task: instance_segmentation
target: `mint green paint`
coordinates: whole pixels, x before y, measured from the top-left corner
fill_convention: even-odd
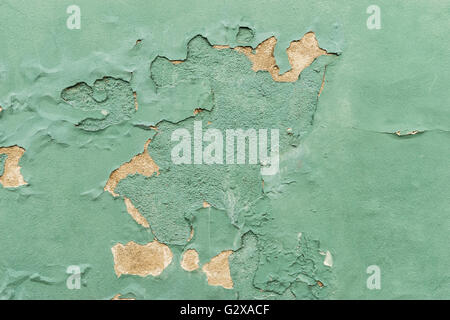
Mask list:
[[[7,158],[7,155],[5,154],[0,154],[0,176],[2,176],[4,172],[4,168],[5,162]]]
[[[194,110],[198,108],[207,110],[211,110],[213,101],[211,89],[205,82],[200,79],[196,80],[188,80],[184,82],[177,83],[178,85],[174,87],[169,87],[159,88],[157,92],[158,94],[153,108],[146,110],[147,112],[144,117],[150,119],[162,119],[173,122],[178,122],[192,115]]]
[[[219,253],[226,250],[237,250],[241,245],[241,235],[238,228],[231,224],[226,211],[211,207],[209,208],[203,208],[198,210],[194,217],[192,225],[194,230],[194,235],[192,241],[187,245],[187,249],[195,249],[199,254],[200,264],[208,263],[208,261]]]
[[[1,6],[0,97],[0,146],[20,145],[26,151],[20,162],[22,174],[29,185],[11,189],[0,188],[0,297],[5,298],[109,299],[118,293],[139,299],[184,298],[364,298],[449,298],[448,248],[450,223],[449,172],[449,71],[447,35],[450,1],[376,1],[382,13],[380,30],[366,29],[366,9],[373,1],[274,1],[229,1],[222,3],[199,1],[152,3],[145,1],[103,3],[81,0],[81,30],[66,29],[68,1],[2,1]],[[281,174],[265,180],[263,190],[258,166],[200,168],[186,166],[174,167],[169,161],[170,131],[180,127],[191,129],[194,118],[221,128],[233,126],[254,127],[293,126],[295,135],[279,135],[282,146]],[[198,236],[206,237],[198,217],[205,199],[217,210],[227,211],[229,223],[223,230],[228,236],[239,230],[241,243],[229,260],[235,289],[208,286],[205,275],[199,270],[189,273],[180,268],[181,255],[186,248],[191,225],[199,225]],[[321,47],[340,56],[321,57],[302,73],[297,83],[276,84],[266,72],[254,73],[247,58],[228,50],[214,50],[206,43],[254,46],[273,35],[279,39],[274,53],[282,72],[290,68],[284,48],[310,30],[314,31]],[[175,259],[160,276],[143,278],[135,276],[115,277],[110,248],[118,242],[152,242],[154,235],[171,246]],[[117,190],[130,198],[149,220],[152,230],[143,229],[127,214],[123,200],[102,191],[111,172],[143,150],[144,143],[151,138],[150,153],[162,170],[158,177],[133,176],[122,181]],[[97,92],[91,96],[92,110],[76,99],[74,107],[60,97],[65,88],[95,88],[95,81],[107,76],[124,85],[113,93]],[[81,290],[67,290],[65,283],[69,264],[83,266]],[[367,266],[380,265],[382,290],[366,289]],[[235,190],[242,210],[229,215],[220,190]],[[108,105],[114,121],[101,113],[104,97],[121,103]],[[323,265],[321,252],[330,250],[335,264],[330,268]],[[201,255],[208,255],[203,238],[194,238]],[[325,87],[318,101],[316,94],[326,65]],[[392,132],[409,133],[415,129],[424,133],[399,137]],[[192,105],[207,109],[193,118]],[[77,125],[88,119],[98,119],[84,129]],[[136,91],[139,107],[135,113],[132,92]],[[163,58],[188,61],[176,66]],[[161,131],[145,130],[156,123]],[[129,111],[113,112],[119,105]],[[264,107],[263,116],[255,107]],[[271,282],[273,273],[280,277]],[[320,280],[325,286],[313,285]],[[145,197],[151,193],[158,199]]]
[[[253,30],[247,27],[240,27],[238,32],[236,36],[236,42],[242,44],[247,44],[251,42],[253,40],[254,36],[255,35]]]

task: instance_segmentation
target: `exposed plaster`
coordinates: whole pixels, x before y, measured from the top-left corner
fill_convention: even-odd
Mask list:
[[[0,182],[4,188],[14,188],[22,186],[27,184],[22,175],[19,164],[21,158],[26,150],[18,146],[12,146],[10,147],[0,147],[0,155],[6,155],[6,159],[4,161],[3,175],[0,176]]]
[[[227,289],[233,289],[233,282],[231,278],[228,258],[233,251],[229,250],[228,251],[224,251],[214,257],[207,263],[202,267],[202,271],[205,272],[208,280],[208,284],[212,286],[221,286]]]
[[[114,259],[114,269],[118,278],[123,274],[130,275],[137,275],[143,277],[145,277],[149,275],[156,276],[160,275],[163,271],[172,261],[173,255],[168,246],[155,240],[145,245],[140,245],[132,241],[124,245],[119,243],[112,247],[111,249]]]

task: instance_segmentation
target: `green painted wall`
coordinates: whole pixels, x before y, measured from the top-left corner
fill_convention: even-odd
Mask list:
[[[237,298],[372,299],[449,298],[450,294],[450,196],[450,116],[448,86],[450,79],[448,38],[450,2],[446,0],[412,1],[185,1],[111,1],[67,1],[0,1],[0,147],[19,146],[27,150],[20,161],[21,173],[28,184],[17,188],[0,188],[0,299],[109,299],[118,294],[139,299],[233,299]],[[178,128],[193,129],[194,121],[211,122],[214,128],[280,128],[280,174],[262,179],[259,165],[174,165],[171,161],[171,133]],[[290,68],[285,49],[309,31],[314,31],[320,47],[335,55],[318,57],[294,83],[275,83],[267,72],[253,72],[248,57],[231,50],[215,50],[210,45],[256,45],[274,35],[278,40],[274,55],[282,73]],[[175,258],[159,277],[115,276],[111,246],[132,241],[145,245],[155,238],[169,246]],[[187,272],[180,267],[181,253],[190,248],[198,250],[201,265],[223,250],[234,250],[229,260],[234,289],[210,286],[202,270]],[[103,189],[112,171],[144,150],[145,141],[152,139],[148,152],[161,169],[158,176],[131,175],[118,184],[117,199]],[[150,230],[139,226],[127,212],[122,196],[128,197],[150,223]],[[82,285],[78,291],[66,288],[67,266],[80,265]],[[381,8],[381,29],[368,30],[366,8],[374,3]],[[81,8],[81,29],[67,29],[67,6],[74,4]],[[368,266],[375,265],[381,269],[381,290],[367,288]],[[331,267],[322,263],[328,250],[334,260]],[[206,109],[194,117],[192,111],[200,104]],[[255,36],[239,32],[239,26],[251,29]],[[133,92],[137,94],[139,109],[135,110]],[[212,208],[201,208],[202,200],[211,204]],[[186,60],[175,66],[167,60]],[[191,225],[196,233],[188,243]],[[324,90],[317,97],[324,77]]]

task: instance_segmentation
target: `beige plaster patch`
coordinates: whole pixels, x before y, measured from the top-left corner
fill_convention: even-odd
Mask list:
[[[21,167],[19,166],[19,162],[26,150],[18,146],[12,146],[10,147],[0,147],[0,154],[8,155],[4,163],[4,170],[3,174],[0,178],[0,182],[4,188],[10,188],[19,187],[27,184],[22,175],[20,171]]]
[[[125,245],[118,243],[111,248],[114,259],[114,269],[117,276],[119,277],[123,274],[137,275],[143,277],[145,277],[149,275],[156,276],[160,275],[163,271],[172,261],[173,255],[168,245],[162,244],[155,240],[145,245],[140,245],[132,241]]]
[[[286,50],[291,67],[292,68],[283,74],[279,75],[279,68],[276,63],[274,55],[274,49],[277,42],[277,38],[273,37],[267,39],[257,46],[253,54],[253,49],[250,47],[236,47],[235,50],[244,54],[250,59],[253,65],[252,69],[256,72],[260,70],[268,71],[271,75],[274,81],[281,82],[295,82],[302,71],[312,63],[318,56],[327,54],[327,52],[320,48],[313,32],[307,32],[300,40],[291,42],[289,47]]]
[[[184,253],[182,257],[181,266],[184,270],[189,271],[193,271],[199,268],[199,256],[197,251],[193,249],[190,249],[185,252]]]
[[[233,251],[228,250],[222,252],[218,255],[214,257],[207,263],[202,267],[202,271],[205,272],[208,280],[208,284],[212,286],[221,286],[227,289],[233,289],[233,282],[231,277],[228,258]]]

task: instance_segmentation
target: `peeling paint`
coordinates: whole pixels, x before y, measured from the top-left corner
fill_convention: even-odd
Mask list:
[[[138,173],[148,177],[156,172],[158,174],[159,169],[157,165],[150,156],[148,152],[148,147],[151,141],[152,140],[148,140],[144,147],[144,152],[135,156],[128,162],[122,165],[117,169],[112,172],[105,186],[104,190],[110,192],[114,196],[118,196],[114,191],[118,183],[123,179],[130,175]]]
[[[88,116],[76,125],[85,131],[96,131],[105,129],[107,127],[121,122],[130,119],[132,114],[137,110],[137,101],[129,83],[121,79],[117,79],[110,77],[105,77],[102,79],[97,79],[91,87],[85,83],[79,83],[71,87],[64,89],[61,94],[62,99],[73,107],[86,111],[105,110],[102,117]]]
[[[327,54],[326,50],[320,48],[313,32],[307,32],[300,40],[291,42],[289,47],[286,50],[291,68],[290,70],[280,75],[280,71],[274,56],[274,51],[277,39],[274,37],[267,39],[257,46],[255,50],[250,47],[236,47],[235,50],[244,54],[252,61],[253,66],[252,68],[255,72],[261,70],[267,71],[271,74],[274,81],[281,82],[292,82],[297,81],[298,77],[302,71],[312,63],[317,57]],[[318,91],[320,96],[322,90]]]
[[[134,206],[129,199],[125,197],[124,200],[126,207],[127,211],[137,223],[141,225],[146,228],[148,228],[150,227],[148,221],[140,213]]]

